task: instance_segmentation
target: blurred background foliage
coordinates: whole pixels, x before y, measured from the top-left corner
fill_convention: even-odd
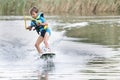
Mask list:
[[[120,13],[120,0],[0,0],[0,15],[20,15],[27,14],[29,13],[29,9],[34,6],[38,7],[40,11],[47,13],[57,14],[61,14],[65,13],[74,14],[85,15],[94,14],[106,12],[110,13],[113,12]]]

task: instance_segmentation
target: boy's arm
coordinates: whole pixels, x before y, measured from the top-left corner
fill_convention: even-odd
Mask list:
[[[44,21],[40,20],[36,20],[37,25],[40,26],[47,26],[49,24],[47,22],[41,23]]]
[[[31,28],[33,27],[29,26],[25,29],[28,29],[30,31],[33,29]]]
[[[43,26],[48,26],[48,23],[46,22],[39,24]]]
[[[48,23],[46,22],[42,23],[39,23],[39,27],[40,25],[45,27],[43,28],[46,29],[48,28]]]
[[[32,20],[30,26],[29,26],[25,29],[28,29],[30,31],[33,29],[31,28],[35,25]]]
[[[38,25],[44,26],[48,26],[48,24],[45,19],[46,18],[42,17],[38,20]]]

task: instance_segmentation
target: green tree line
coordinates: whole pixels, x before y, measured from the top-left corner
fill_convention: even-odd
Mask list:
[[[40,11],[47,13],[60,14],[64,13],[81,14],[79,15],[95,14],[105,12],[115,12],[120,13],[120,0],[0,0],[0,14],[3,15],[20,15],[27,14],[29,13],[29,9],[34,6],[38,7]]]

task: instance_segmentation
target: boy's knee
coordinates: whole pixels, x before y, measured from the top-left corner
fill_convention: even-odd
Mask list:
[[[39,45],[35,43],[35,47],[39,47]]]
[[[44,43],[46,44],[47,42],[45,39]]]

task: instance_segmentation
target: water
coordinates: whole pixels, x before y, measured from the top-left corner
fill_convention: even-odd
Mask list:
[[[37,34],[33,31],[29,31],[25,30],[24,23],[21,16],[9,16],[3,16],[5,17],[1,17],[0,24],[0,80],[70,80],[119,80],[120,78],[120,64],[119,59],[120,61],[119,39],[120,32],[119,31],[120,21],[119,16],[104,16],[102,17],[98,16],[94,17],[94,16],[90,17],[71,16],[47,16],[47,18],[49,25],[52,30],[52,35],[49,42],[52,49],[52,51],[56,52],[56,57],[52,60],[46,61],[39,59],[38,60],[36,56],[37,52],[34,46],[35,41],[37,38]],[[43,43],[40,47],[44,47]],[[28,19],[27,23],[31,22]]]

